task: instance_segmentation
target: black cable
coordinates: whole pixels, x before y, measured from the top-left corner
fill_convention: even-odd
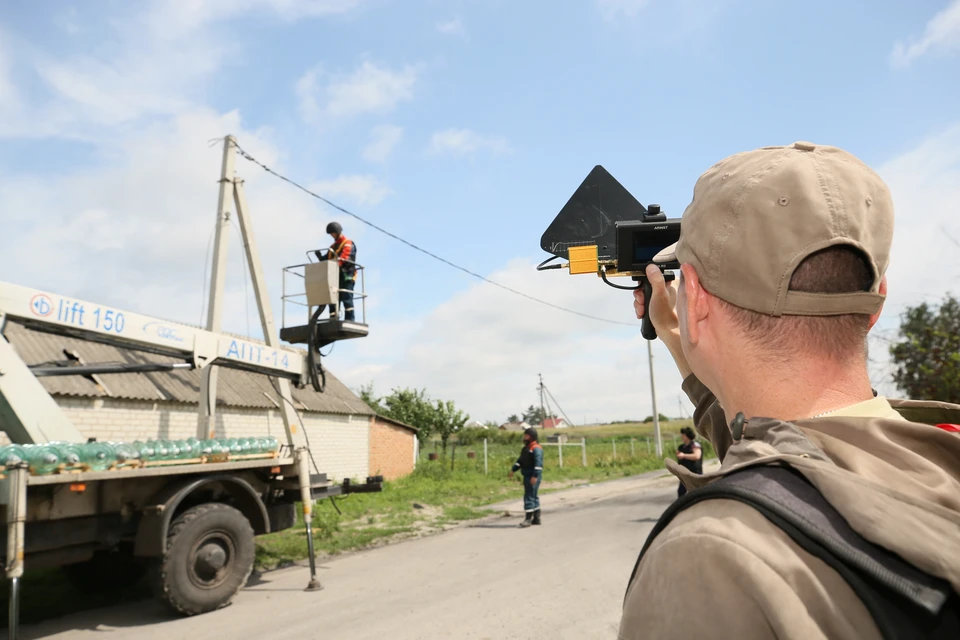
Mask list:
[[[368,221],[306,188],[294,181],[276,172],[254,158],[241,148],[238,144],[234,143],[240,155],[247,160],[259,166],[267,172],[347,215],[412,248],[471,276],[515,294],[556,309],[590,319],[613,324],[635,327],[636,323],[629,323],[602,318],[572,310],[534,297],[491,280],[483,276],[449,261],[402,238]]]
[[[637,290],[642,288],[642,285],[634,287],[627,287],[619,285],[614,284],[609,281],[606,276],[606,267],[602,266],[600,270],[600,275],[602,280],[608,285],[614,288],[625,290]]]

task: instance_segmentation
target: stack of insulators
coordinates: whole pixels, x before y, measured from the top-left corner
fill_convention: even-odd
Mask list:
[[[172,461],[199,462],[205,457],[227,454],[232,457],[247,455],[263,455],[277,452],[280,443],[274,436],[263,437],[198,440],[194,438],[183,440],[169,440],[165,439],[141,441],[131,443],[101,442],[74,443],[60,442],[21,445],[15,444],[0,447],[0,469],[26,462],[32,474],[43,475],[53,473],[59,470],[88,469],[94,471],[102,471],[117,466],[136,466],[138,462]]]

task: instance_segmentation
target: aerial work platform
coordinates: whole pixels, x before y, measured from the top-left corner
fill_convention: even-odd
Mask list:
[[[283,270],[282,311],[282,327],[280,331],[280,339],[291,344],[302,344],[317,350],[341,340],[368,336],[369,328],[366,322],[366,298],[363,265],[355,264],[359,276],[360,292],[352,291],[355,304],[358,308],[360,321],[347,321],[340,318],[339,311],[340,293],[348,291],[339,287],[339,266],[335,260],[312,261],[311,256],[316,252],[307,251],[308,262],[288,267]],[[304,308],[306,312],[302,317],[307,323],[287,326],[286,307],[288,303]],[[338,310],[327,317],[320,317],[331,305]]]

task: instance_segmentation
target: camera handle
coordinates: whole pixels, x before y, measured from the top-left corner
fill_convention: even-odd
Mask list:
[[[614,288],[634,291],[642,288],[644,292],[644,314],[641,326],[641,336],[648,341],[657,339],[657,334],[650,318],[649,307],[652,294],[652,286],[645,275],[639,276],[633,276],[632,280],[638,283],[638,286],[628,287],[615,284],[609,281],[606,275],[606,267],[602,266],[599,271],[601,279],[608,285]],[[666,270],[663,266],[657,265],[661,270],[665,282],[673,281],[676,277],[675,273]]]
[[[650,318],[650,303],[652,296],[652,286],[646,276],[634,276],[633,279],[641,284],[638,288],[642,287],[644,294],[644,314],[641,327],[641,336],[648,341],[657,339],[657,334]],[[675,280],[675,273],[668,271],[664,271],[663,276],[666,283]]]

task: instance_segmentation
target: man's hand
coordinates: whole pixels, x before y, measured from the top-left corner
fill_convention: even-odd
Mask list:
[[[680,339],[679,321],[676,309],[679,283],[679,278],[667,283],[664,278],[659,268],[652,264],[647,266],[646,273],[647,278],[651,285],[652,293],[649,310],[650,318],[659,338],[664,342],[674,359],[683,378],[689,376],[692,372],[684,356]],[[645,310],[645,299],[644,292],[641,288],[634,291],[634,306],[637,318],[642,320]]]
[[[511,470],[508,474],[508,478],[512,480],[514,476],[514,472],[512,471]]]
[[[530,482],[531,486],[535,485],[536,481],[536,476],[531,476],[530,478]]]

